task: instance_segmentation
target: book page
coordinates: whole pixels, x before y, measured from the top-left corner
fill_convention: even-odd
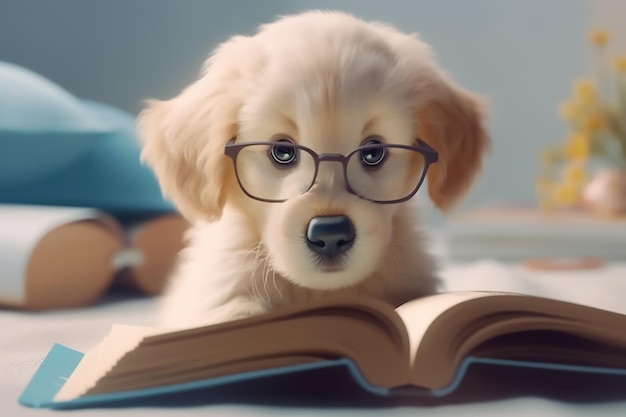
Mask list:
[[[68,401],[83,395],[88,389],[92,388],[101,377],[111,370],[123,355],[137,347],[145,337],[171,332],[171,329],[166,329],[155,327],[147,327],[123,325],[114,325],[108,335],[94,348],[84,355],[81,361],[65,384],[54,397],[54,401]]]
[[[443,293],[414,300],[406,303],[396,309],[397,312],[405,324],[409,337],[411,360],[411,366],[412,366],[422,338],[433,321],[445,311],[458,304],[474,299],[485,297],[493,296],[495,293],[487,292],[456,292],[452,293]]]

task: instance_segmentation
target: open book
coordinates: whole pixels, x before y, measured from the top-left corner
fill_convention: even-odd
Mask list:
[[[375,299],[343,298],[290,308],[281,311],[212,326],[173,331],[163,329],[116,325],[102,341],[85,354],[58,345],[54,346],[20,397],[20,402],[27,406],[56,408],[94,404],[225,384],[233,381],[266,378],[289,372],[304,372],[328,365],[347,366],[358,384],[368,392],[384,395],[398,393],[442,396],[455,390],[469,363],[482,361],[511,366],[537,366],[574,371],[626,373],[626,316],[589,307],[542,298],[506,293],[474,292],[450,292],[417,299],[394,309]]]

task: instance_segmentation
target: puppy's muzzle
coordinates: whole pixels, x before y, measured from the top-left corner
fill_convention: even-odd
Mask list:
[[[345,216],[326,216],[312,218],[309,222],[306,235],[308,247],[314,252],[329,258],[335,257],[345,252],[353,245],[355,238],[355,233],[353,225],[349,218]]]

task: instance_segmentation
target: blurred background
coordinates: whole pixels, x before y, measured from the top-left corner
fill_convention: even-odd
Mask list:
[[[429,205],[424,192],[417,194],[424,202],[423,217],[429,227],[444,230],[449,252],[455,260],[495,259],[513,262],[539,256],[590,257],[622,261],[626,258],[626,227],[623,221],[626,205],[626,2],[619,0],[393,0],[263,0],[204,1],[200,0],[114,0],[91,2],[77,0],[1,0],[0,5],[0,61],[28,69],[80,99],[87,108],[127,138],[109,149],[97,149],[98,156],[75,166],[53,184],[30,189],[16,186],[10,175],[46,164],[55,147],[6,151],[22,141],[0,142],[0,203],[88,206],[111,212],[123,225],[141,209],[153,213],[170,213],[173,208],[159,198],[157,185],[137,163],[138,149],[127,149],[134,119],[146,98],[169,99],[194,80],[211,49],[235,34],[252,34],[260,24],[274,20],[278,16],[314,8],[345,10],[367,20],[381,20],[408,32],[416,32],[433,47],[442,66],[463,86],[484,96],[489,104],[489,127],[494,145],[483,172],[455,215],[444,218]],[[13,103],[6,93],[10,83],[0,87],[0,125],[4,93],[4,111]],[[23,163],[18,155],[32,155],[31,149],[39,150],[38,162]],[[103,182],[116,174],[119,178],[113,185]],[[69,144],[57,157],[73,148]],[[127,155],[122,163],[115,155]],[[95,202],[103,194],[109,200]]]
[[[111,323],[155,324],[158,300],[146,296],[160,295],[182,245],[188,224],[162,196],[151,172],[140,164],[134,121],[146,98],[169,99],[194,80],[210,51],[234,34],[254,34],[257,26],[283,15],[314,8],[346,10],[364,19],[384,21],[406,32],[416,32],[432,46],[441,64],[462,86],[484,96],[489,104],[489,128],[494,145],[483,172],[457,211],[444,217],[431,206],[423,189],[417,196],[423,201],[422,219],[433,239],[429,248],[441,256],[443,290],[512,291],[582,303],[624,313],[626,259],[626,0],[21,0],[0,0],[0,318],[3,324],[0,339],[0,374],[11,376],[0,380],[0,408],[13,404],[51,344],[57,341],[82,350],[89,348],[108,331]],[[586,408],[569,408],[541,400],[522,414],[584,415]],[[69,310],[41,316],[30,311]],[[475,409],[473,415],[503,414]],[[623,415],[623,403],[618,402],[615,415]]]
[[[363,18],[386,21],[405,31],[418,33],[433,46],[442,64],[463,86],[487,96],[491,109],[491,130],[495,145],[482,177],[465,200],[466,205],[473,206],[496,200],[528,204],[534,201],[533,178],[536,172],[536,154],[543,145],[560,137],[566,128],[556,113],[556,105],[568,94],[572,80],[581,76],[589,69],[589,51],[585,44],[587,31],[592,27],[601,26],[622,35],[613,37],[624,42],[626,27],[618,16],[625,16],[626,6],[620,0],[531,0],[527,1],[509,0],[396,0],[392,2],[369,0],[302,1],[298,0],[233,0],[226,2],[195,0],[111,0],[107,2],[15,0],[3,0],[0,5],[0,60],[12,62],[38,72],[80,97],[107,103],[136,115],[144,98],[170,98],[197,76],[200,66],[210,50],[233,34],[254,32],[257,25],[273,20],[277,15],[292,13],[311,8],[326,8],[350,11]]]

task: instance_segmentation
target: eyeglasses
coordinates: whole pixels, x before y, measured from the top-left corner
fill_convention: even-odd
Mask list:
[[[233,138],[225,147],[225,154],[232,159],[237,180],[244,193],[251,198],[265,202],[283,202],[309,191],[315,185],[321,161],[338,162],[342,164],[346,187],[349,192],[369,201],[384,204],[400,203],[409,200],[417,192],[423,181],[430,165],[438,161],[438,153],[422,140],[418,140],[418,147],[394,144],[370,143],[356,148],[346,155],[338,154],[318,154],[309,148],[287,141],[265,142],[254,142],[237,144]]]

